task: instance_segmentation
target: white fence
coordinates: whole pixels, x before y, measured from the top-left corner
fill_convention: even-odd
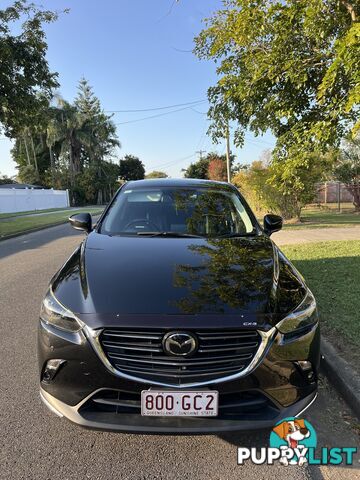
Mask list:
[[[55,208],[65,208],[70,206],[68,190],[40,189],[30,189],[0,188],[0,213],[7,213]]]

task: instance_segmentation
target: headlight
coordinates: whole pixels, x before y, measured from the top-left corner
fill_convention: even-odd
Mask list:
[[[293,311],[277,324],[278,330],[282,333],[288,333],[315,324],[318,320],[317,308],[315,299],[313,295],[309,289],[308,289],[304,299]]]
[[[59,303],[51,292],[49,290],[45,297],[41,306],[40,314],[40,318],[45,322],[50,324],[62,330],[74,332],[81,330],[81,325],[78,320],[72,312],[68,310]]]

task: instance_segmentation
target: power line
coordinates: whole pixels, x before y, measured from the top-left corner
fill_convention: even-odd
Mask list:
[[[167,106],[157,107],[142,109],[138,109],[118,110],[105,110],[105,112],[112,113],[129,113],[144,112],[153,111],[164,110],[172,108],[187,106],[198,104],[206,102],[206,101],[207,100],[204,99],[200,100],[189,102],[171,105]]]
[[[152,168],[158,168],[162,167],[164,168],[168,168],[171,166],[181,162],[189,159],[195,156],[197,154],[195,153],[192,154],[181,158],[174,161],[175,160],[161,164],[153,166]]]
[[[178,1],[179,0],[173,0],[169,9],[166,14],[159,18],[156,23],[158,23],[165,18],[171,15],[173,9],[175,5]]]
[[[189,50],[184,49],[180,49],[176,47],[174,47],[172,46],[171,48],[176,51],[182,53],[193,53],[193,50],[189,49]]]
[[[203,143],[205,139],[208,127],[205,123],[205,128],[202,132],[196,148],[198,150],[203,147]]]
[[[171,114],[186,110],[187,110],[191,107],[184,107],[179,109],[170,111],[171,112],[166,112],[158,114],[145,117],[139,119],[131,120],[123,122],[115,123],[116,127],[117,125],[121,125],[135,123],[150,119],[156,118]]]
[[[196,113],[203,115],[207,115],[207,112],[202,112],[195,109],[196,108],[189,107],[190,109]]]
[[[254,145],[262,145],[269,148],[274,147],[274,144],[272,144],[266,141],[258,140],[251,140],[245,136],[244,141],[245,139],[244,145],[247,142]]]

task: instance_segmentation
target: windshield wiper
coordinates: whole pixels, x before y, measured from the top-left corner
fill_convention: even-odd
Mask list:
[[[205,238],[202,236],[193,234],[189,234],[178,232],[154,232],[142,231],[137,233],[138,236],[165,237],[173,237],[196,238]]]
[[[217,238],[234,238],[247,237],[256,236],[256,231],[251,231],[253,232],[239,233],[230,233],[217,236]]]

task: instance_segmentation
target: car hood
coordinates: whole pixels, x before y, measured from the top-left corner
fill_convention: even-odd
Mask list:
[[[296,271],[266,235],[221,239],[110,236],[92,232],[53,279],[52,288],[55,295],[61,303],[94,327],[101,324],[114,325],[119,323],[129,325],[137,318],[136,325],[150,325],[161,320],[174,327],[177,322],[184,327],[184,319],[190,316],[202,326],[203,317],[219,322],[219,318],[226,322],[239,322],[250,327],[273,324],[280,311],[291,310],[300,299],[303,283]]]

